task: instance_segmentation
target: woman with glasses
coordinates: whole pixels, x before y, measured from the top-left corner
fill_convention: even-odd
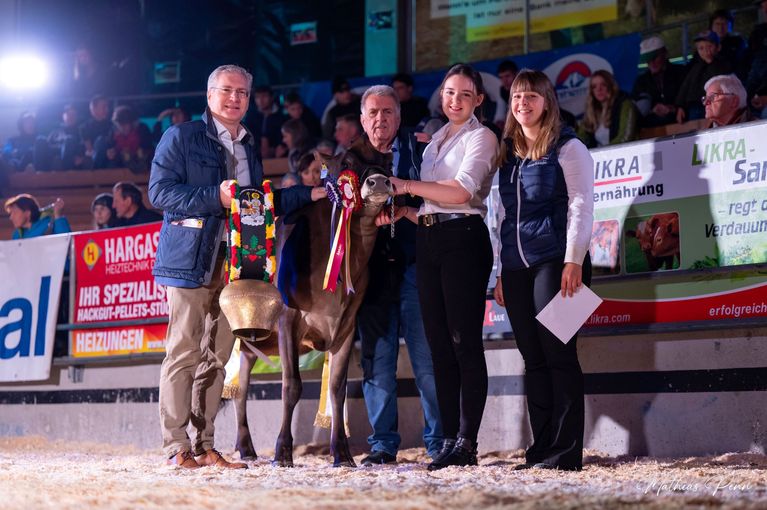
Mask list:
[[[526,451],[526,462],[515,469],[537,468],[571,470],[581,470],[584,426],[584,390],[583,375],[577,358],[576,335],[565,344],[534,318],[559,293],[570,298],[584,283],[590,285],[591,265],[588,252],[593,220],[593,160],[587,149],[570,128],[562,125],[555,90],[546,75],[540,71],[522,70],[512,83],[510,103],[499,160],[499,191],[505,214],[500,231],[501,253],[498,276],[494,296],[499,305],[506,307],[516,342],[525,364],[525,386],[533,443]]]
[[[487,211],[484,201],[489,193],[496,168],[497,140],[494,134],[480,123],[475,114],[485,98],[481,75],[469,65],[457,64],[449,70],[440,87],[442,109],[448,120],[447,124],[435,132],[424,152],[419,181],[391,178],[396,193],[423,197],[421,208],[403,207],[395,209],[394,220],[406,217],[417,224],[416,269],[420,303],[425,330],[432,355],[438,402],[445,439],[442,449],[428,467],[431,471],[451,466],[477,465],[477,437],[486,401],[488,381],[482,334],[487,284],[492,269],[493,257],[489,234],[483,219]],[[391,218],[383,213],[378,220],[379,225],[391,223]]]
[[[592,74],[589,84],[589,93],[587,97],[585,113],[578,130],[578,137],[590,148],[599,147],[627,142],[637,139],[639,114],[636,107],[627,94],[620,90],[616,80],[611,73],[605,70],[597,70]]]

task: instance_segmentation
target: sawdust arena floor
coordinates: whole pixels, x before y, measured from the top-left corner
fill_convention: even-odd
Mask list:
[[[438,509],[445,508],[619,508],[736,508],[767,509],[767,455],[744,453],[676,459],[638,458],[614,458],[589,452],[582,473],[537,470],[513,471],[513,467],[522,461],[522,451],[485,453],[480,459],[479,468],[450,468],[434,473],[427,472],[425,451],[414,449],[400,452],[398,465],[369,468],[332,468],[326,447],[298,447],[295,453],[296,468],[288,469],[271,467],[269,452],[265,452],[245,470],[222,470],[209,467],[191,471],[165,466],[160,451],[147,451],[124,446],[51,441],[38,437],[0,437],[0,509],[131,509],[176,508],[205,509],[302,508],[321,509],[354,508]]]

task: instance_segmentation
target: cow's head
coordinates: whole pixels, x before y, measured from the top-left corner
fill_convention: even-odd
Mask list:
[[[366,215],[374,215],[378,213],[383,205],[393,193],[393,188],[390,180],[392,156],[390,153],[384,154],[379,152],[372,147],[366,137],[361,137],[345,153],[331,157],[319,156],[328,169],[328,178],[336,178],[343,170],[350,170],[356,174],[359,181],[363,207],[360,213]]]
[[[671,256],[679,252],[679,217],[675,214],[655,215],[651,220],[653,236],[652,241],[652,246],[650,251],[652,255],[658,257]]]

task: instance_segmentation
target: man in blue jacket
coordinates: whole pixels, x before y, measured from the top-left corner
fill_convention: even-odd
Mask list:
[[[224,380],[224,365],[230,356],[233,345],[233,335],[216,335],[219,326],[228,328],[225,317],[220,314],[218,298],[223,285],[223,266],[225,258],[224,234],[226,214],[232,199],[229,190],[233,178],[242,186],[262,186],[263,171],[252,136],[241,122],[248,108],[252,77],[244,68],[226,64],[214,70],[209,77],[207,87],[207,108],[202,119],[173,126],[165,132],[157,148],[152,164],[148,194],[152,205],[164,211],[163,220],[153,273],[158,284],[166,286],[169,306],[169,323],[166,338],[166,355],[161,368],[159,400],[163,447],[169,463],[188,469],[211,465],[226,468],[245,468],[246,464],[228,462],[214,447],[214,419],[219,406]],[[286,213],[324,196],[324,189],[295,186],[275,195],[276,214]],[[193,439],[189,438],[186,431],[190,421],[194,430]]]

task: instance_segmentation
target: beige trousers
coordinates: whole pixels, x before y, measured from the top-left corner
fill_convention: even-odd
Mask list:
[[[190,450],[196,455],[203,453],[214,446],[214,420],[220,404],[225,374],[224,367],[230,356],[235,341],[224,314],[220,313],[218,299],[223,286],[222,273],[223,259],[216,260],[217,268],[209,285],[193,289],[168,287],[169,317],[166,345],[166,356],[162,364],[159,391],[160,419],[164,452],[169,458],[179,452]],[[192,436],[191,441],[187,431],[191,422]]]

